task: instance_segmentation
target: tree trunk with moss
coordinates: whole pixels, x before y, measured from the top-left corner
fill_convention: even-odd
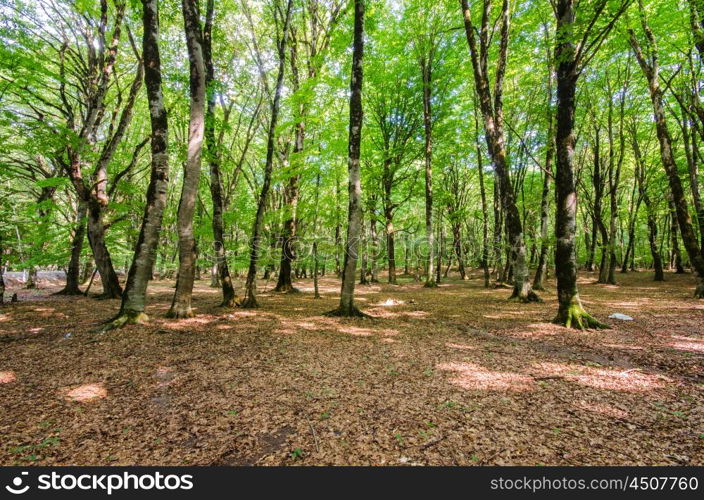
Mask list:
[[[151,128],[151,173],[146,195],[146,203],[141,227],[127,279],[120,310],[117,316],[107,327],[112,328],[146,321],[145,307],[147,286],[152,276],[166,202],[169,180],[168,147],[168,120],[163,98],[159,46],[159,29],[157,0],[142,0],[143,8],[143,53],[144,77],[148,100]]]
[[[572,32],[575,21],[574,0],[559,0],[555,11],[557,26],[555,57],[557,65],[556,153],[555,189],[556,193],[556,218],[555,229],[556,243],[555,256],[558,302],[558,312],[554,321],[569,328],[597,328],[605,326],[587,313],[583,307],[579,296],[577,284],[577,268],[575,246],[577,199],[575,183],[574,153],[575,143],[574,126],[576,103],[575,99],[577,82],[579,75],[574,43],[572,39]]]

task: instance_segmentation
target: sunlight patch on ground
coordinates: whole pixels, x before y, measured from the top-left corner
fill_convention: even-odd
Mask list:
[[[471,390],[514,391],[519,392],[529,391],[534,389],[534,382],[532,377],[517,373],[493,371],[472,363],[458,362],[450,362],[436,365],[439,370],[455,372],[453,376],[449,379],[450,383],[458,386],[464,389]]]
[[[446,343],[445,346],[449,348],[463,350],[476,350],[477,348],[478,347],[464,344],[449,343]]]
[[[682,336],[672,336],[673,339],[677,339],[667,344],[671,347],[675,349],[685,351],[699,353],[704,353],[704,339],[698,339]]]
[[[609,404],[601,402],[592,402],[581,400],[574,405],[579,409],[618,419],[626,419],[630,414],[626,411]]]
[[[88,402],[107,397],[107,391],[102,383],[89,383],[70,389],[67,388],[63,390],[65,398],[72,401],[83,402]]]
[[[387,337],[398,335],[399,331],[392,329],[366,328],[355,327],[353,326],[345,326],[337,328],[339,332],[344,333],[355,336],[370,337],[370,336],[379,335]]]
[[[644,392],[666,387],[664,382],[672,382],[669,378],[662,376],[645,373],[634,370],[617,370],[559,363],[538,363],[532,366],[541,372],[539,376],[550,376],[559,377],[595,388],[627,392]]]
[[[383,307],[389,307],[394,306],[406,304],[405,303],[404,301],[397,300],[390,298],[388,298],[383,302],[376,304],[376,306]]]
[[[168,321],[164,324],[165,327],[176,330],[189,329],[195,326],[200,326],[207,325],[213,322],[218,320],[218,318],[199,316],[201,317],[188,318],[176,320],[172,320]]]
[[[531,323],[514,332],[512,330],[512,334],[520,338],[526,338],[546,336],[563,336],[567,333],[575,333],[560,325],[545,322],[547,323]]]
[[[176,377],[175,370],[171,367],[159,366],[156,370],[154,376],[157,382],[157,387],[160,388],[166,387],[170,385],[175,381]]]
[[[12,371],[0,371],[0,384],[8,384],[12,382],[16,381],[16,376],[14,372]]]
[[[644,348],[640,346],[634,345],[630,345],[611,343],[604,343],[603,346],[615,349],[620,349],[634,351],[640,351],[644,350]]]

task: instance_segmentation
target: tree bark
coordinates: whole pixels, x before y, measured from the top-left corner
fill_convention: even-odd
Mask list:
[[[657,137],[659,142],[661,160],[667,176],[671,194],[682,239],[697,280],[697,284],[694,294],[696,298],[704,298],[704,257],[695,233],[687,204],[686,196],[677,170],[677,166],[672,148],[672,143],[666,119],[664,107],[664,98],[659,79],[659,63],[655,38],[647,22],[646,12],[639,0],[639,12],[642,28],[645,34],[647,42],[647,54],[643,52],[633,29],[629,30],[630,36],[630,42],[643,73],[647,81],[652,105]]]
[[[289,29],[293,0],[288,0],[281,39],[278,43],[278,56],[279,60],[277,80],[273,101],[271,105],[271,114],[267,140],[267,151],[263,183],[258,202],[250,247],[250,260],[245,288],[245,295],[241,306],[245,308],[258,308],[258,303],[256,297],[257,265],[259,254],[259,247],[261,239],[261,231],[266,207],[266,203],[270,188],[273,165],[273,158],[275,146],[275,138],[285,71],[286,46],[289,34]]]
[[[575,142],[574,127],[576,86],[579,74],[575,44],[572,39],[572,32],[576,19],[573,0],[557,0],[555,13],[557,26],[555,57],[557,65],[556,153],[555,189],[556,193],[556,214],[555,233],[556,239],[555,258],[558,300],[558,312],[554,321],[567,327],[582,328],[604,327],[604,326],[585,311],[580,300],[577,284],[577,268],[575,246],[577,199],[575,184],[574,154]]]
[[[206,88],[203,46],[203,35],[199,15],[198,0],[182,0],[182,9],[190,72],[189,80],[190,100],[189,126],[186,161],[184,165],[184,175],[177,220],[179,256],[179,264],[176,287],[171,307],[166,316],[173,318],[186,318],[194,316],[191,304],[196,268],[196,241],[194,235],[193,222],[201,168],[201,155],[204,136]]]
[[[350,86],[350,113],[349,128],[348,169],[349,177],[348,184],[349,198],[347,239],[345,247],[345,252],[341,290],[340,304],[338,308],[328,313],[328,315],[345,317],[366,316],[354,304],[355,275],[358,255],[359,239],[361,231],[361,197],[360,156],[363,120],[362,94],[363,80],[364,26],[365,0],[354,0],[354,31],[352,72]]]
[[[168,118],[163,99],[159,43],[158,0],[142,0],[143,8],[143,52],[144,78],[148,98],[151,129],[151,173],[146,195],[146,202],[140,230],[122,299],[120,311],[109,327],[118,327],[131,323],[141,323],[148,319],[145,313],[146,295],[148,283],[152,276],[166,202],[169,179],[168,150]]]
[[[87,204],[83,202],[79,198],[77,202],[76,223],[72,240],[71,251],[71,256],[66,273],[66,286],[60,291],[56,295],[81,295],[82,293],[79,287],[80,281],[80,259],[84,243],[86,228]]]
[[[423,85],[423,116],[425,141],[424,150],[425,180],[425,218],[426,240],[428,246],[427,267],[427,271],[425,287],[433,287],[437,286],[437,281],[435,278],[435,246],[433,228],[432,158],[432,146],[433,148],[432,135],[433,128],[432,119],[432,82],[433,52],[431,51],[427,58],[425,54],[421,57],[420,62]]]
[[[511,297],[523,302],[541,301],[532,289],[528,274],[525,244],[521,219],[516,203],[516,196],[510,179],[503,127],[503,105],[502,101],[503,81],[507,58],[509,31],[509,1],[504,0],[502,4],[500,27],[500,43],[493,95],[489,87],[489,77],[486,65],[489,49],[486,33],[491,1],[485,0],[479,49],[467,0],[461,0],[465,31],[471,55],[476,90],[484,122],[484,127],[487,145],[499,181],[503,207],[506,212],[506,227],[511,246],[510,251],[514,285]]]
[[[215,113],[216,109],[215,94],[215,73],[212,52],[212,30],[214,15],[214,0],[207,0],[206,18],[203,33],[203,51],[205,71],[205,80],[207,104],[204,130],[207,156],[210,173],[210,189],[213,208],[212,220],[213,240],[213,247],[216,263],[215,267],[214,286],[220,286],[222,290],[222,307],[231,307],[237,304],[239,300],[236,294],[227,261],[223,220],[224,204],[222,192],[221,163],[221,155],[215,133]]]

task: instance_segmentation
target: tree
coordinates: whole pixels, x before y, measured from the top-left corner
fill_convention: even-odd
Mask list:
[[[190,116],[188,134],[187,157],[184,166],[184,177],[178,211],[179,263],[176,288],[171,307],[167,315],[172,318],[188,318],[194,315],[191,304],[196,266],[196,241],[194,236],[193,221],[201,167],[201,155],[204,136],[205,116],[206,83],[203,44],[203,33],[200,20],[198,0],[182,0],[182,8],[189,61],[190,75],[189,81],[190,95]]]
[[[467,0],[461,0],[461,5],[467,42],[469,46],[475,86],[483,119],[487,147],[499,182],[502,204],[506,212],[506,226],[511,246],[511,255],[514,283],[512,297],[524,302],[541,301],[532,289],[531,283],[528,277],[528,269],[526,261],[526,252],[521,219],[516,203],[515,192],[509,176],[509,166],[505,146],[503,104],[503,84],[507,61],[509,38],[509,0],[503,0],[499,20],[499,50],[494,79],[493,92],[491,89],[488,62],[491,40],[489,30],[492,0],[483,0],[481,22],[479,29],[479,45],[477,41],[477,32]]]
[[[274,156],[276,130],[283,86],[286,60],[286,50],[289,33],[293,0],[288,0],[280,40],[277,41],[278,53],[278,71],[273,101],[271,105],[271,113],[267,140],[266,161],[264,169],[264,179],[259,196],[250,245],[250,262],[245,287],[245,295],[241,306],[245,308],[258,308],[258,303],[256,298],[257,260],[258,262],[261,240],[261,233],[265,209],[270,187]],[[275,9],[275,16],[279,15],[278,5]]]
[[[347,236],[345,248],[340,304],[338,308],[327,314],[332,316],[357,317],[367,316],[354,305],[354,290],[356,278],[356,268],[360,236],[362,231],[360,164],[360,156],[362,136],[363,116],[362,97],[363,75],[364,39],[364,26],[365,0],[354,0],[354,29],[352,67],[350,87],[348,158],[348,191],[349,195]]]
[[[638,0],[639,19],[645,39],[644,43],[639,42],[634,29],[629,29],[629,40],[647,83],[653,110],[653,116],[657,135],[660,147],[660,153],[662,164],[666,172],[676,216],[683,242],[698,282],[694,295],[698,298],[704,298],[704,256],[698,242],[693,226],[681,180],[678,173],[677,164],[674,156],[671,137],[665,115],[663,92],[660,86],[660,69],[658,55],[658,49],[655,37],[647,21],[645,6],[643,0]]]
[[[143,51],[144,77],[149,105],[151,128],[151,172],[142,222],[118,315],[109,323],[108,328],[117,328],[127,324],[141,323],[148,320],[145,309],[147,285],[152,275],[166,201],[169,179],[168,144],[168,119],[163,97],[162,86],[161,63],[159,42],[158,0],[142,0],[143,10]]]
[[[558,312],[554,322],[570,327],[579,328],[602,328],[606,326],[588,314],[582,305],[578,292],[575,247],[577,196],[575,189],[574,153],[575,145],[574,127],[576,103],[576,90],[578,79],[585,67],[595,55],[619,18],[630,4],[630,0],[621,1],[613,13],[608,16],[605,23],[597,25],[607,6],[607,0],[596,0],[587,5],[580,4],[580,13],[586,13],[587,7],[592,7],[581,34],[576,31],[577,12],[575,8],[575,0],[550,0],[556,20],[555,53],[557,72],[556,144],[556,172],[555,176],[556,206],[555,234],[556,238],[555,260],[558,297]]]

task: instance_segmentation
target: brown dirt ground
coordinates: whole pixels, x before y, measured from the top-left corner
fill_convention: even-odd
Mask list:
[[[0,464],[122,465],[257,464],[451,465],[458,464],[704,464],[704,301],[692,299],[693,278],[668,274],[666,283],[655,284],[647,272],[619,275],[620,286],[596,285],[592,274],[580,276],[582,298],[588,310],[602,320],[615,311],[631,315],[636,321],[607,320],[614,328],[606,331],[572,331],[549,323],[557,307],[553,288],[542,294],[546,303],[524,305],[506,301],[509,291],[482,288],[477,272],[470,281],[451,280],[434,290],[418,284],[357,286],[358,304],[377,319],[341,320],[321,316],[337,304],[338,281],[326,277],[322,282],[323,300],[313,300],[310,279],[295,284],[305,293],[282,295],[270,292],[274,283],[260,283],[260,310],[218,310],[218,293],[204,281],[197,284],[194,300],[198,315],[195,319],[172,321],[164,318],[173,290],[169,281],[151,285],[150,324],[102,334],[95,329],[117,311],[118,301],[47,296],[57,285],[38,291],[19,290],[20,302],[0,309]]]

